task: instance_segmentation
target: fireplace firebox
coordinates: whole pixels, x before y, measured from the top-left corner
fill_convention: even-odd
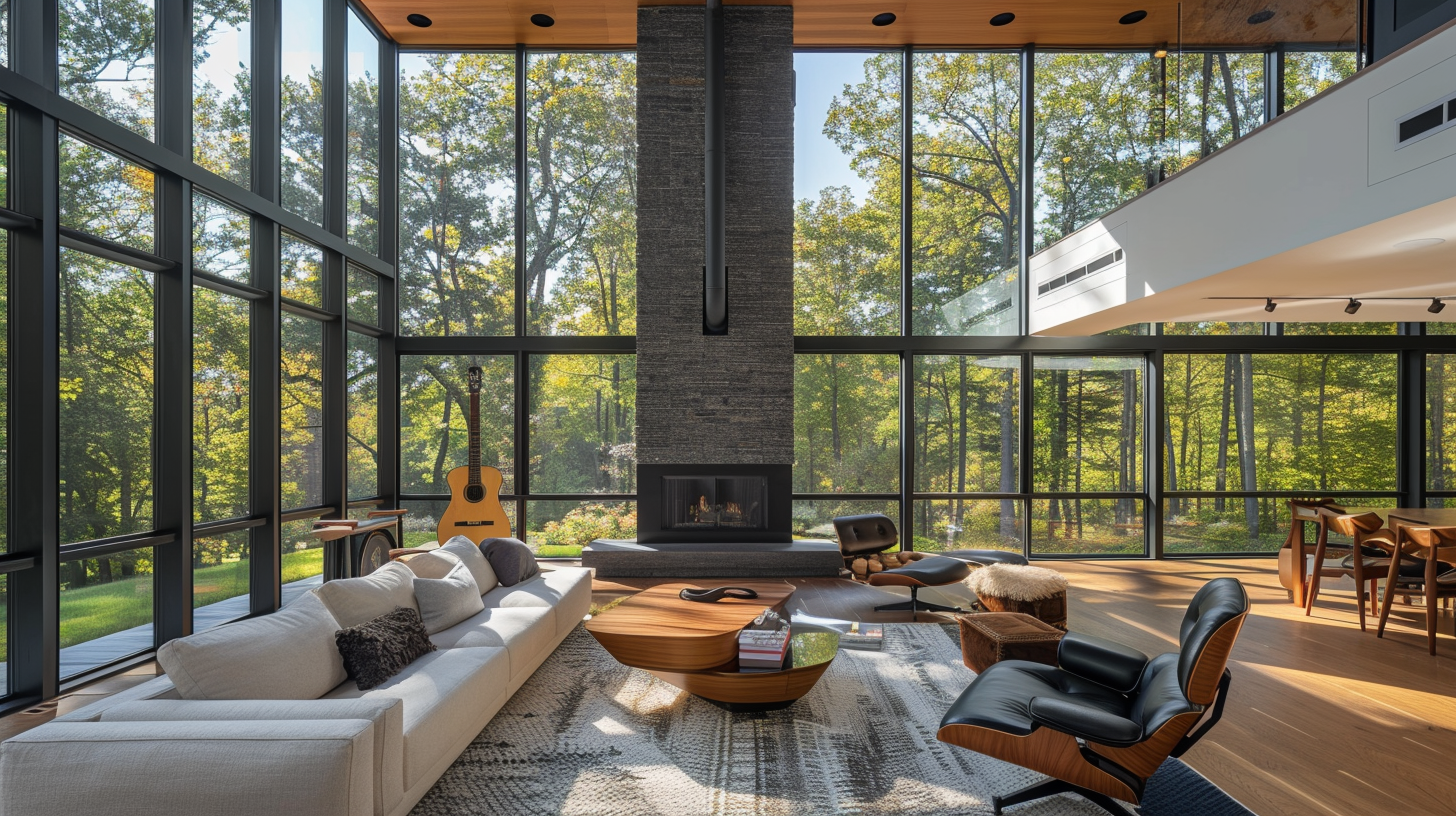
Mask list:
[[[791,541],[791,465],[647,465],[638,466],[638,541],[645,544],[666,543],[718,542],[762,543]]]

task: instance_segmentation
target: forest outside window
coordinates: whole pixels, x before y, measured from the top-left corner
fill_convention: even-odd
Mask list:
[[[193,369],[192,392],[193,420],[193,521],[203,523],[249,516],[250,508],[251,336],[251,304],[244,299],[195,286],[193,296]]]
[[[379,364],[380,344],[379,339],[349,330],[346,367],[347,411],[347,442],[346,446],[348,498],[352,500],[372,498],[380,494],[378,465],[379,445]]]
[[[285,312],[281,317],[281,390],[280,465],[284,510],[318,507],[323,503],[323,324],[311,318]]]
[[[282,203],[285,208],[316,224],[323,223],[324,155],[323,134],[323,0],[290,0],[279,4],[281,20],[281,84],[280,91],[281,185]]]
[[[148,138],[153,138],[155,130],[155,57],[156,25],[154,4],[148,0],[60,0],[58,24],[58,73],[61,94],[100,115]]]
[[[850,354],[797,354],[795,359],[795,457],[792,486],[795,493],[894,493],[900,490],[900,358],[893,355]]]
[[[472,365],[482,368],[482,382],[479,399],[480,464],[500,468],[503,478],[502,493],[514,493],[514,428],[515,416],[514,359],[509,356],[465,355],[404,355],[399,359],[400,487],[402,494],[448,496],[447,472],[466,463],[468,456],[469,399],[466,373]]]
[[[379,152],[380,91],[379,41],[372,31],[353,8],[348,11],[347,142],[347,228],[350,242],[372,254],[378,254],[379,185],[380,179]]]
[[[251,587],[250,542],[250,531],[245,529],[218,535],[199,534],[194,538],[192,571],[193,591],[193,630],[198,631],[247,616],[250,612],[248,595]]]
[[[244,188],[251,188],[251,61],[252,57],[251,0],[217,0],[208,4],[196,3],[192,9],[193,31],[192,133],[194,162]]]
[[[153,548],[142,548],[99,557],[62,561],[58,566],[59,592],[59,667],[61,679],[66,679],[148,650],[155,647],[154,616],[154,570],[155,552]]]
[[[532,355],[530,359],[530,490],[531,494],[634,493],[636,489],[635,427],[636,357],[631,355]]]
[[[60,170],[60,223],[91,235],[148,252],[155,252],[155,177],[152,172],[63,132],[59,138]]]
[[[245,214],[198,192],[193,193],[193,266],[195,271],[245,284],[251,283],[251,219]]]

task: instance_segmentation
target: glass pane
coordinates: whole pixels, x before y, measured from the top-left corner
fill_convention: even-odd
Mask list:
[[[288,209],[313,223],[323,223],[323,155],[323,17],[321,0],[291,0],[280,4],[281,30],[281,183],[282,203]]]
[[[837,533],[832,522],[835,517],[876,513],[888,516],[896,523],[897,531],[901,527],[899,513],[899,502],[894,500],[861,500],[847,498],[842,500],[796,500],[792,502],[792,531],[795,538],[810,538],[837,541]]]
[[[1039,159],[1035,168],[1036,249],[1042,249],[1096,219],[1146,188],[1147,174],[1157,168],[1162,151],[1154,126],[1155,103],[1159,98],[1157,61],[1148,53],[1040,53],[1035,58],[1035,105]]]
[[[8,623],[8,575],[0,574],[0,698],[9,694],[8,682],[8,638],[9,634]]]
[[[1031,554],[1072,554],[1077,555],[1142,554],[1146,552],[1143,520],[1145,502],[1140,499],[1037,499],[1032,501]]]
[[[509,54],[400,54],[399,235],[400,333],[423,335],[505,335],[514,334],[514,208],[514,56]]]
[[[251,188],[251,0],[215,0],[207,4],[199,3],[193,5],[193,138],[194,162],[245,188]]]
[[[193,630],[198,631],[247,616],[250,612],[249,592],[250,588],[250,563],[249,559],[251,530],[241,530],[230,533],[196,538],[193,543]]]
[[[1333,85],[1355,74],[1355,55],[1353,51],[1323,51],[1319,52],[1285,52],[1284,57],[1284,109],[1288,111]]]
[[[897,54],[854,54],[798,53],[794,55],[796,86],[795,111],[795,334],[800,335],[886,335],[899,333],[900,267],[900,95],[902,58]]]
[[[1019,491],[1017,473],[1020,357],[920,356],[914,359],[916,447],[915,451],[916,492],[982,492],[1013,493]]]
[[[9,231],[0,230],[0,554],[8,552],[9,445],[8,420],[9,393],[8,368],[10,344],[8,330],[8,304],[9,282],[8,249]],[[4,623],[0,621],[0,640],[5,637]],[[4,684],[4,670],[0,667],[0,684]],[[4,614],[4,603],[0,600],[0,615]],[[0,664],[4,659],[3,654],[0,654]],[[4,584],[0,584],[1,592]]]
[[[636,332],[636,58],[634,54],[531,54],[527,67],[527,170],[532,208],[527,217],[526,287],[530,333],[561,335],[630,335]]]
[[[154,612],[153,549],[146,548],[93,559],[62,561],[59,566],[59,658],[61,679],[68,678],[155,647]]]
[[[1033,403],[1034,411],[1033,446],[1033,484],[1036,491],[1061,492],[1089,492],[1138,491],[1142,483],[1142,378],[1144,363],[1141,357],[1038,357],[1034,361]]]
[[[1164,476],[1169,490],[1225,491],[1272,490],[1392,490],[1396,488],[1397,358],[1395,354],[1167,354],[1164,363],[1167,451]]]
[[[1448,322],[1428,322],[1423,324],[1426,335],[1449,335],[1456,334],[1456,323]]]
[[[8,107],[0,103],[0,206],[10,206],[8,195]],[[0,34],[3,34],[3,27],[6,16],[0,13]],[[0,52],[4,51],[4,39],[0,36]],[[4,64],[3,59],[0,59],[0,65]]]
[[[1456,420],[1456,354],[1431,354],[1426,356],[1426,457],[1427,487],[1433,491],[1456,489],[1456,421],[1450,427],[1445,422],[1448,411]],[[1451,380],[1449,389],[1447,379]]]
[[[372,498],[380,493],[378,467],[379,377],[379,339],[348,331],[348,355],[346,368],[347,386],[347,471],[348,499]]]
[[[891,355],[846,354],[799,354],[795,356],[795,463],[793,471],[793,492],[806,493],[851,492],[891,492],[899,490],[899,358]]]
[[[993,549],[1021,553],[1022,549],[1021,501],[1014,499],[984,500],[955,499],[951,500],[923,500],[914,502],[915,526],[914,550],[937,552],[962,549]]]
[[[322,278],[324,257],[322,249],[284,234],[281,239],[281,296],[316,307],[323,308],[323,282]]]
[[[351,264],[347,272],[347,315],[349,319],[372,325],[379,325],[379,280],[374,274]]]
[[[59,88],[62,95],[105,117],[149,138],[153,138],[155,49],[156,29],[153,4],[144,0],[59,0],[58,41]]]
[[[1290,322],[1283,324],[1282,333],[1287,336],[1314,335],[1397,335],[1397,323],[1336,322],[1327,323],[1319,322]]]
[[[527,529],[522,538],[539,557],[558,557],[579,558],[582,548],[596,539],[634,539],[637,531],[636,502],[531,501],[527,503]]]
[[[1245,135],[1264,122],[1264,90],[1265,70],[1263,53],[1196,52],[1171,55],[1167,60],[1168,104],[1177,107],[1167,112],[1174,125],[1170,136],[1178,141],[1176,166],[1167,168],[1170,173],[1187,166],[1223,146]]]
[[[318,321],[285,312],[281,316],[281,457],[282,501],[284,510],[318,506],[323,503],[323,392],[322,373],[323,325]]]
[[[149,252],[155,251],[154,173],[65,134],[61,134],[59,142],[60,160],[60,220],[62,224],[96,236]]]
[[[60,541],[68,543],[152,530],[153,384],[153,281],[150,273],[64,248],[60,251],[60,347],[59,351],[60,443]]]
[[[323,543],[312,535],[313,518],[283,523],[280,527],[282,601],[285,606],[300,595],[321,584],[324,556]]]
[[[1014,335],[1018,333],[1019,259],[1018,187],[1021,101],[1019,56],[1015,54],[915,54],[914,141],[915,192],[914,207],[914,335]]]
[[[404,518],[404,545],[412,547],[437,542],[438,521],[450,503],[446,500],[420,501],[416,500],[400,501],[400,508],[410,511]],[[519,536],[521,529],[517,523],[517,503],[513,501],[503,501],[502,506],[510,523],[512,534]]]
[[[380,79],[378,39],[351,8],[348,17],[348,170],[347,217],[348,235],[350,242],[374,254],[378,253],[379,186],[379,155]]]
[[[400,490],[406,494],[448,494],[447,474],[454,468],[468,465],[468,429],[469,403],[467,369],[473,365],[483,368],[479,405],[481,464],[498,468],[503,473],[502,493],[514,491],[514,359],[508,356],[405,356],[400,357]]]
[[[532,493],[631,493],[635,491],[635,427],[636,357],[631,355],[532,355],[530,379],[530,485]]]
[[[1262,335],[1265,333],[1265,324],[1257,322],[1218,322],[1164,323],[1162,329],[1164,335],[1184,336]]]
[[[193,288],[193,495],[194,519],[197,523],[242,517],[249,514],[250,466],[250,302],[200,287]]]
[[[251,222],[247,215],[201,194],[193,194],[193,262],[195,270],[244,283],[251,283]]]
[[[1283,544],[1288,533],[1290,521],[1286,498],[1267,497],[1176,498],[1165,500],[1163,532],[1165,553],[1181,553],[1276,552]],[[1365,505],[1374,500],[1364,498],[1353,500]]]

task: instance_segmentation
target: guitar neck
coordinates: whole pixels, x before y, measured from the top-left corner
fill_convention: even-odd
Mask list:
[[[471,392],[470,397],[469,428],[468,436],[469,444],[468,460],[469,474],[469,483],[473,485],[481,484],[480,470],[481,466],[480,457],[479,402],[479,392]]]

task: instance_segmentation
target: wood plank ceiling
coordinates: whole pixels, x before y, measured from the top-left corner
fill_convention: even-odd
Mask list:
[[[1357,0],[1185,0],[1028,0],[724,0],[729,5],[794,5],[796,46],[894,47],[900,45],[1018,47],[1029,42],[1048,47],[1150,47],[1164,44],[1262,46],[1280,42],[1333,44],[1354,42]],[[629,47],[636,44],[636,11],[639,5],[703,5],[698,0],[360,0],[389,36],[405,46],[501,47],[520,43],[540,47]],[[1147,11],[1147,17],[1134,25],[1119,25],[1119,17],[1137,10]],[[870,19],[883,12],[895,13],[897,20],[889,26],[873,26]],[[989,19],[1006,11],[1017,15],[1009,25],[992,26]],[[430,27],[415,27],[406,20],[413,13],[430,17]],[[532,15],[550,15],[555,24],[544,28],[531,24]],[[1261,23],[1249,24],[1249,17],[1267,11],[1273,16]]]

